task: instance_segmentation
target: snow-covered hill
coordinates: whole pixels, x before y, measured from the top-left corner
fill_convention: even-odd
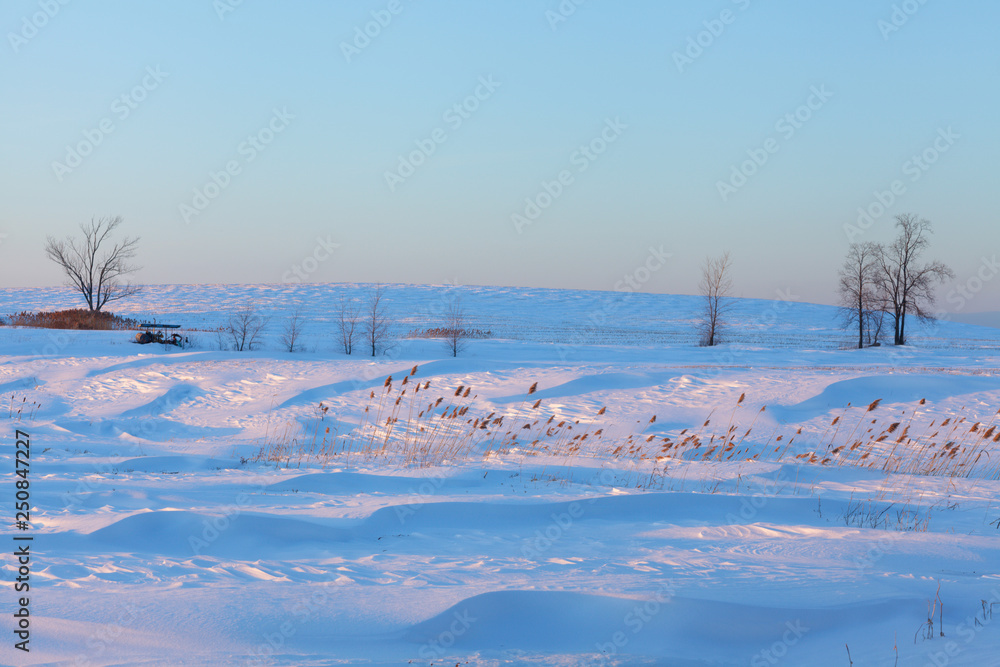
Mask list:
[[[150,664],[493,664],[845,665],[860,664],[996,665],[1000,634],[991,614],[1000,612],[999,331],[947,322],[913,327],[912,346],[852,350],[832,307],[776,301],[738,301],[726,345],[698,348],[692,322],[700,303],[696,297],[479,287],[386,286],[397,333],[439,325],[447,300],[459,296],[473,327],[493,332],[452,359],[439,341],[400,338],[388,354],[374,358],[340,353],[332,329],[341,293],[362,299],[368,285],[247,286],[153,286],[115,312],[212,330],[232,306],[250,299],[272,319],[267,346],[252,354],[220,351],[207,331],[193,331],[197,344],[185,350],[132,344],[129,332],[60,332],[0,327],[0,417],[6,425],[1,491],[14,507],[16,429],[30,434],[31,531],[4,531],[32,536],[30,655],[11,649],[15,618],[4,613],[4,664]],[[77,306],[65,289],[0,290],[0,313]],[[282,352],[276,340],[283,320],[298,307],[307,321],[303,353]],[[12,602],[18,565],[7,556],[2,579]]]
[[[492,332],[495,338],[542,343],[580,343],[617,346],[666,345],[690,346],[698,341],[694,325],[704,301],[699,297],[642,293],[443,285],[389,285],[385,285],[385,300],[398,336],[405,337],[411,330],[440,325],[450,303],[460,301],[471,327]],[[191,328],[210,329],[221,325],[228,312],[249,301],[272,318],[272,335],[279,331],[282,320],[298,309],[305,315],[307,331],[317,349],[336,349],[330,336],[342,296],[363,304],[374,285],[339,284],[249,285],[151,285],[127,301],[115,303],[111,309],[123,315],[143,319],[175,320]],[[856,338],[844,329],[837,307],[798,302],[791,289],[771,300],[733,299],[726,340],[731,343],[776,348],[832,349],[852,346]],[[911,317],[907,324],[914,344],[924,348],[995,348],[1000,341],[1000,330],[943,320],[922,323]],[[66,287],[54,288],[0,289],[0,316],[23,310],[51,310],[82,307],[81,298]]]

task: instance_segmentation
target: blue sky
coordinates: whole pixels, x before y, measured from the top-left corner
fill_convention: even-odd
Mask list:
[[[127,233],[142,236],[138,281],[147,283],[329,281],[490,284],[614,290],[627,275],[643,291],[694,294],[703,258],[731,249],[739,296],[773,298],[778,290],[806,301],[833,303],[837,272],[850,240],[890,241],[893,215],[912,211],[934,222],[931,256],[952,265],[958,281],[942,290],[940,309],[957,313],[1000,309],[1000,284],[986,267],[998,249],[995,157],[1000,147],[1000,52],[995,35],[1000,5],[989,2],[847,0],[835,3],[747,0],[692,2],[364,0],[360,2],[191,0],[169,2],[9,0],[0,9],[0,139],[3,147],[0,258],[3,286],[53,285],[62,279],[43,254],[45,235],[66,236],[93,216],[123,215]],[[890,205],[865,228],[846,232],[862,208],[880,211],[879,198]],[[946,298],[962,285],[970,299]]]

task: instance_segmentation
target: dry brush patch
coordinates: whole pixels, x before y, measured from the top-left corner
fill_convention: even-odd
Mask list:
[[[85,309],[68,309],[57,311],[41,311],[37,312],[23,311],[7,316],[7,323],[11,326],[18,326],[34,328],[84,330],[127,330],[139,328],[139,322],[134,319],[123,317],[107,311],[92,311]]]
[[[407,334],[407,338],[416,339],[447,339],[458,335],[466,339],[475,339],[475,340],[492,338],[492,332],[489,330],[473,329],[467,328],[456,329],[447,327],[432,327],[423,329],[413,329]]]
[[[1000,458],[995,455],[1000,433],[996,412],[988,422],[971,421],[968,415],[929,419],[917,409],[878,418],[881,398],[865,406],[847,406],[829,422],[821,435],[803,435],[803,426],[782,433],[779,426],[757,433],[758,421],[768,407],[746,408],[743,393],[722,420],[716,420],[713,412],[699,426],[675,431],[658,430],[656,415],[627,425],[616,421],[605,405],[588,417],[572,417],[546,408],[542,399],[533,398],[538,382],[531,385],[518,405],[502,413],[481,400],[469,385],[452,386],[432,393],[430,380],[417,380],[417,365],[399,381],[388,376],[380,389],[369,390],[361,421],[343,432],[327,423],[329,406],[319,403],[309,429],[288,423],[281,432],[268,431],[251,461],[298,467],[304,463],[341,466],[377,464],[407,468],[440,466],[475,461],[522,461],[538,456],[570,466],[583,459],[641,473],[637,487],[661,486],[675,464],[698,462],[725,464],[756,462],[867,469],[889,474],[988,479],[1000,479]]]
[[[15,421],[23,421],[21,420],[33,421],[35,415],[41,407],[41,404],[33,400],[29,402],[27,396],[23,396],[19,401],[14,394],[11,394],[8,407],[8,418]]]

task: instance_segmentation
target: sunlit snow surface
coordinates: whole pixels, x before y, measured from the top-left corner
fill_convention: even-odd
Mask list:
[[[854,350],[831,307],[773,301],[741,300],[733,310],[727,344],[713,350],[696,346],[697,297],[474,287],[388,286],[388,304],[399,339],[386,356],[345,355],[338,351],[334,324],[341,294],[362,299],[367,286],[156,286],[114,310],[124,315],[183,325],[195,343],[188,349],[134,345],[129,332],[56,332],[0,327],[0,421],[5,424],[1,491],[13,519],[15,428],[30,432],[33,535],[31,653],[13,650],[14,558],[4,557],[3,664],[125,665],[264,664],[849,665],[906,665],[1000,665],[1000,584],[1000,445],[982,437],[1000,409],[1000,330],[947,323],[911,324],[911,347]],[[229,308],[250,299],[271,318],[264,350],[243,354],[218,350],[214,332]],[[453,359],[439,341],[405,338],[412,331],[440,325],[448,301],[459,296],[470,327],[492,332]],[[0,313],[77,306],[66,289],[0,290]],[[287,316],[298,308],[306,319],[302,353],[279,352],[278,337]],[[947,444],[982,455],[963,468],[948,458]],[[705,456],[730,431],[739,446]],[[701,446],[663,450],[697,432]],[[525,437],[501,447],[506,431],[525,427]],[[456,419],[438,417],[450,405],[469,409]],[[494,413],[486,432],[465,423]],[[281,461],[253,461],[263,447]],[[869,442],[898,422],[881,444]]]

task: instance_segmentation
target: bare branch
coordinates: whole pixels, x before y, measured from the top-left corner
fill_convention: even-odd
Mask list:
[[[390,335],[391,324],[386,311],[384,300],[385,288],[380,284],[370,291],[362,328],[366,344],[370,349],[372,357],[377,356],[378,352],[383,351],[388,343]]]
[[[48,258],[59,265],[66,275],[70,286],[82,295],[91,311],[99,311],[108,303],[126,298],[139,292],[141,288],[123,281],[126,276],[137,271],[139,267],[130,263],[137,253],[139,238],[125,238],[115,243],[111,241],[112,234],[123,222],[121,215],[111,218],[92,219],[89,224],[81,224],[82,239],[57,240],[47,236],[45,251]]]
[[[930,317],[929,309],[935,301],[934,286],[954,276],[951,269],[942,263],[918,264],[920,257],[929,244],[928,234],[932,233],[931,223],[912,214],[896,215],[897,237],[890,246],[881,249],[877,257],[877,282],[881,293],[893,318],[894,328],[894,344],[903,345],[906,341],[906,316],[911,313],[920,318]]]
[[[236,351],[251,351],[259,349],[263,332],[270,319],[260,314],[252,302],[246,301],[229,312],[227,320],[220,330],[223,336],[231,341],[232,349]]]
[[[847,326],[857,326],[859,350],[867,345],[877,344],[881,330],[886,303],[883,293],[879,288],[878,260],[883,250],[878,244],[868,242],[859,244],[852,244],[839,274],[839,285],[838,290],[844,319]]]
[[[698,326],[701,332],[701,344],[705,346],[713,346],[717,344],[720,332],[725,326],[725,316],[732,305],[730,297],[732,289],[731,268],[731,259],[729,251],[717,258],[706,258],[702,271],[702,278],[700,284],[700,293],[705,298],[702,316]]]
[[[298,342],[302,332],[304,321],[300,308],[296,308],[292,314],[286,321],[280,337],[283,348],[292,353],[299,351],[301,347]]]
[[[467,340],[469,333],[466,327],[466,322],[465,313],[458,298],[456,298],[449,303],[448,309],[445,314],[445,324],[444,329],[446,345],[453,357],[457,357],[458,353],[465,350],[467,344]]]
[[[361,315],[361,306],[348,299],[346,295],[341,296],[337,323],[340,342],[345,354],[351,355],[353,351],[354,342]]]

